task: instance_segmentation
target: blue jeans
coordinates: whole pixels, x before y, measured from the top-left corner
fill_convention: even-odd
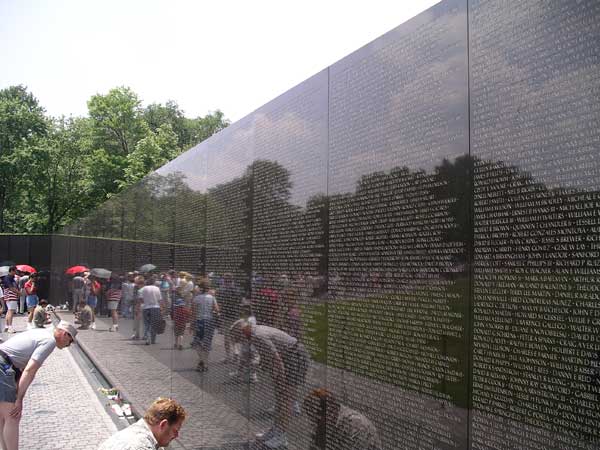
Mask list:
[[[144,339],[148,339],[150,336],[150,341],[153,345],[156,341],[156,338],[158,326],[161,316],[160,312],[160,308],[150,308],[146,309],[143,309],[144,329]]]

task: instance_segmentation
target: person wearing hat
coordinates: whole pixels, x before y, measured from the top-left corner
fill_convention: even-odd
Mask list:
[[[64,321],[60,321],[53,330],[36,328],[20,333],[7,341],[0,344],[0,423],[5,424],[0,430],[1,445],[4,450],[18,450],[18,442],[19,424],[22,412],[24,397],[37,372],[43,363],[56,347],[60,349],[66,348],[74,341],[77,331],[71,323]]]

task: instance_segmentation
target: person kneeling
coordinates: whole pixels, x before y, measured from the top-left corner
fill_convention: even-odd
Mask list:
[[[35,328],[44,328],[46,324],[50,323],[49,317],[47,311],[46,313],[46,308],[48,304],[46,300],[42,299],[33,311],[32,320],[33,324]]]
[[[92,323],[93,319],[93,309],[84,301],[79,302],[79,311],[76,315],[77,320],[80,324],[80,329],[85,330],[89,329]]]

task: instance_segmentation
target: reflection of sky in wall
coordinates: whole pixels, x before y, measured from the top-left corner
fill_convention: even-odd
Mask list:
[[[204,192],[209,188],[230,181],[243,175],[248,167],[250,161],[249,156],[252,152],[252,135],[253,131],[250,120],[251,116],[247,117],[231,125],[157,170],[156,173],[164,176],[170,173],[179,172],[186,176],[184,180],[191,190]]]
[[[326,194],[327,172],[327,102],[328,76],[327,71],[322,71],[259,109],[255,114],[255,158],[277,162],[289,172],[292,185],[290,202],[301,207],[313,196]]]
[[[354,192],[357,181],[363,176],[378,171],[388,171],[395,167],[408,167],[411,171],[424,170],[430,172],[446,158],[451,160],[468,153],[466,13],[463,2],[455,1],[436,6],[345,58],[331,67],[330,110],[330,193]]]
[[[595,190],[599,189],[600,108],[600,4],[596,0],[589,0],[573,3],[515,2],[511,9],[490,2],[477,6],[472,10],[470,45],[471,52],[472,144],[474,155],[484,159],[505,161],[532,175],[535,181],[540,182],[551,188],[557,187]],[[495,26],[499,22],[504,23],[502,27]]]
[[[190,188],[197,190],[229,181],[243,174],[252,159],[264,159],[278,162],[289,171],[292,184],[292,203],[302,206],[312,196],[326,192],[327,164],[328,112],[347,127],[339,130],[330,122],[332,138],[330,158],[330,193],[353,191],[361,177],[373,172],[400,166],[431,171],[445,158],[452,159],[467,152],[466,107],[466,13],[455,3],[436,6],[341,60],[330,68],[330,92],[328,97],[328,70],[324,71],[307,80],[160,169],[157,173],[184,172]],[[204,170],[195,160],[203,153],[210,155]],[[232,151],[243,146],[240,155]],[[423,56],[434,54],[434,60]],[[342,136],[335,142],[336,132]]]

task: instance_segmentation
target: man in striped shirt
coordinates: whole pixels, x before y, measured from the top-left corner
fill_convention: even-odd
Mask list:
[[[15,331],[12,325],[13,317],[18,309],[19,299],[19,293],[18,282],[16,276],[16,266],[11,266],[7,275],[3,277],[2,282],[4,293],[4,299],[7,305],[6,321],[4,329],[4,332],[15,333]]]

